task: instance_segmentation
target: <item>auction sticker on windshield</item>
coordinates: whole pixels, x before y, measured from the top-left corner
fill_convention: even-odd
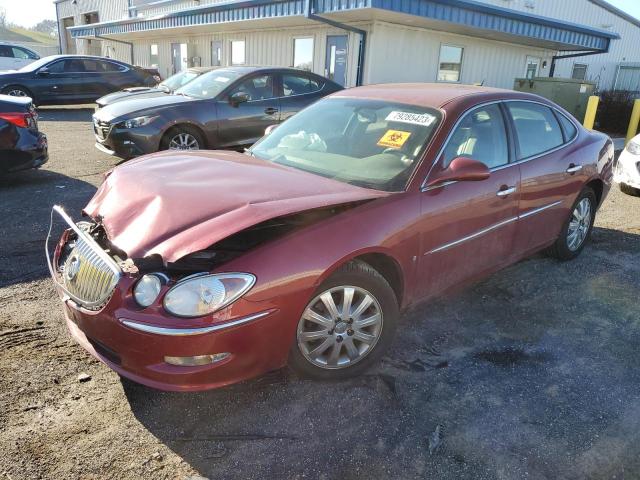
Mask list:
[[[388,121],[400,122],[425,126],[430,126],[436,119],[436,117],[430,114],[421,114],[408,112],[396,111],[391,111],[385,120]]]
[[[402,148],[402,147],[410,136],[412,134],[409,132],[394,130],[388,130],[380,139],[377,143],[377,145],[382,147],[397,148]]]

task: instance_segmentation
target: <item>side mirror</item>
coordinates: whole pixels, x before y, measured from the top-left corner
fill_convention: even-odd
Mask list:
[[[462,157],[456,157],[446,169],[437,174],[427,183],[427,187],[429,187],[451,181],[481,181],[490,178],[490,172],[487,166],[481,162],[470,158]]]
[[[250,99],[249,95],[245,92],[237,92],[233,94],[230,97],[229,101],[232,106],[237,107],[239,104],[244,103],[249,101]]]
[[[37,71],[37,75],[40,76],[47,76],[50,74],[49,70],[45,67],[44,67]]]
[[[166,85],[159,84],[158,87],[158,89],[164,93],[169,94],[171,93],[171,89]]]
[[[274,124],[269,126],[265,129],[264,136],[268,136],[279,126],[276,124]]]

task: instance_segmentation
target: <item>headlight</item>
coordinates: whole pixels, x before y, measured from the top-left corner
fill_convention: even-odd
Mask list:
[[[127,120],[121,123],[125,128],[130,129],[135,128],[142,127],[147,125],[157,118],[157,116],[142,116]]]
[[[254,284],[256,280],[254,275],[243,273],[232,273],[228,274],[200,274],[183,279],[167,292],[164,298],[164,308],[173,315],[184,317],[196,317],[210,314],[232,303],[246,293]]]
[[[628,152],[634,155],[640,155],[640,140],[632,140],[627,144],[626,149]]]
[[[160,292],[162,283],[159,277],[153,274],[148,274],[139,279],[133,290],[135,301],[142,307],[147,307],[153,304]]]

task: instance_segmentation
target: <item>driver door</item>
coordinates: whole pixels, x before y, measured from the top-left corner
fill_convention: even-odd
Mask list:
[[[436,173],[446,168],[455,157],[466,157],[486,163],[491,172],[490,177],[482,181],[469,181],[449,182],[428,186],[428,177],[421,195],[421,253],[418,265],[418,293],[420,297],[429,297],[455,285],[481,275],[508,263],[514,255],[513,251],[517,221],[520,180],[520,167],[509,162],[513,157],[501,106],[494,103],[479,107],[465,114],[454,129],[432,172]]]
[[[217,147],[222,148],[250,146],[263,136],[267,127],[279,123],[280,101],[277,94],[276,77],[274,73],[254,75],[241,81],[236,86],[231,88],[223,100],[217,103],[218,129],[218,142]],[[249,100],[235,105],[230,102],[230,97],[239,92],[246,93]]]

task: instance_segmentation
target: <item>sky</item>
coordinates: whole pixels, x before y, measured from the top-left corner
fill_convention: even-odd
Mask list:
[[[0,0],[0,8],[4,8],[7,14],[7,21],[26,27],[30,27],[45,19],[51,19],[55,20],[55,8],[52,0]],[[640,19],[640,0],[607,0],[613,5]],[[559,1],[557,0],[539,0],[542,1]]]

